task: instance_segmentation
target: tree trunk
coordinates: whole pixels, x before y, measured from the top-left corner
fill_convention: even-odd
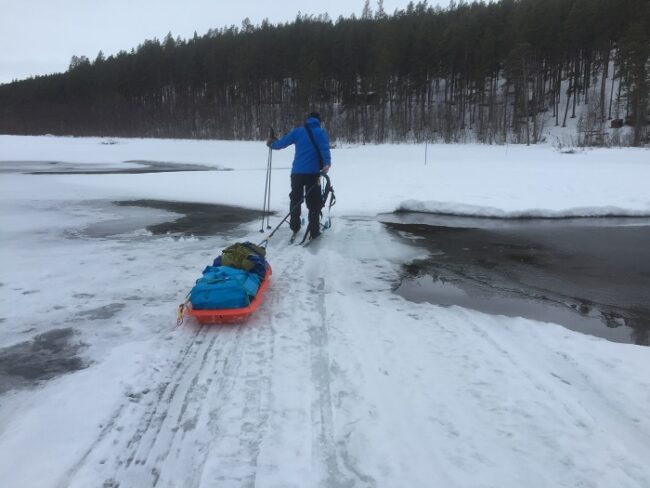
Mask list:
[[[585,105],[588,105],[588,96],[590,84],[590,79],[591,61],[591,57],[589,54],[585,61],[584,66],[584,76],[583,80],[584,90],[584,101]]]
[[[606,83],[607,77],[608,79],[609,63],[610,47],[608,44],[608,48],[605,54],[603,69],[601,80],[600,98],[601,118],[601,123],[604,123],[605,119],[605,103]]]
[[[564,115],[562,127],[566,127],[566,121],[568,113],[568,110],[571,99],[573,77],[569,77],[569,86],[567,92],[567,99],[565,109],[565,113]],[[574,97],[575,99],[575,94]]]
[[[528,68],[525,56],[522,56],[523,80],[524,111],[526,119],[526,143],[528,147],[530,144],[530,122],[529,105],[528,101],[529,97],[528,78]]]
[[[507,142],[507,118],[508,96],[508,91],[509,89],[508,82],[506,79],[505,89],[504,102],[503,106],[504,108],[503,129],[503,134],[504,142]]]
[[[555,94],[556,94],[554,103],[555,105],[555,126],[559,126],[559,109],[561,94],[561,88],[562,74],[561,63],[558,69],[557,77]]]
[[[620,118],[620,109],[621,91],[623,83],[623,77],[622,72],[619,71],[619,83],[617,92],[616,113],[616,119]]]
[[[614,84],[616,72],[616,64],[615,61],[612,70],[612,77],[610,95],[609,107],[608,116],[608,120],[612,120],[612,108],[614,89]]]
[[[571,118],[576,118],[576,104],[578,92],[579,65],[577,58],[574,65],[574,72],[573,95],[573,103],[572,114]]]

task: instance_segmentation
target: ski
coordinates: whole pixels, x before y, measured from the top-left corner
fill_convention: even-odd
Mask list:
[[[310,238],[305,242],[302,245],[302,247],[307,247],[311,245],[314,241],[316,241],[320,240],[322,236],[322,231],[320,235],[315,238]]]

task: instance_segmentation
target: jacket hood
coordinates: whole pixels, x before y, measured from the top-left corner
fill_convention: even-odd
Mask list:
[[[320,122],[317,118],[313,117],[311,117],[307,119],[306,122],[310,127],[320,127]]]

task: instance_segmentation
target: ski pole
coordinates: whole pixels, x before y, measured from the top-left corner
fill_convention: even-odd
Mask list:
[[[271,230],[270,221],[270,215],[271,193],[272,166],[272,150],[273,149],[269,148],[269,155],[268,168],[269,166],[268,175],[268,193],[267,212],[268,210],[267,219],[267,230]],[[270,126],[270,132],[269,134],[271,139],[275,139],[274,129]]]
[[[270,171],[272,154],[272,150],[269,146],[269,152],[267,162],[267,168],[265,180],[265,187],[263,203],[262,214],[262,221],[260,230],[260,234],[264,232],[264,222],[267,215],[267,202],[269,201],[268,196],[269,191],[270,175]],[[270,135],[272,138],[273,132],[272,127]]]
[[[262,220],[261,224],[260,233],[264,233],[264,222],[265,218],[266,206],[268,187],[268,161],[267,164],[267,170],[265,178],[265,186],[263,203],[262,214]],[[271,151],[270,147],[269,149],[269,153]]]

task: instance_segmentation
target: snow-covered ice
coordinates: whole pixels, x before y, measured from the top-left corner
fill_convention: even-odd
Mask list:
[[[109,146],[96,139],[0,136],[0,161],[56,161],[115,168],[132,166],[124,161],[156,161],[211,165],[233,171],[114,175],[30,175],[0,172],[0,341],[0,380],[19,374],[1,360],[8,349],[24,343],[47,366],[62,360],[40,334],[63,329],[84,367],[56,377],[33,370],[31,386],[18,386],[0,395],[0,479],[5,487],[167,486],[270,487],[643,487],[650,486],[650,407],[650,349],[585,336],[555,325],[406,301],[391,291],[401,266],[419,252],[386,231],[373,215],[400,209],[490,216],[650,215],[650,152],[638,149],[596,150],[564,155],[547,146],[429,146],[426,167],[422,145],[340,147],[333,151],[332,179],[338,196],[334,226],[322,240],[305,249],[286,246],[289,230],[281,231],[268,247],[274,273],[266,301],[247,325],[224,327],[175,326],[175,310],[202,269],[232,238],[231,234],[206,238],[153,236],[143,229],[101,238],[89,237],[83,230],[94,223],[125,218],[124,208],[114,209],[111,199],[156,199],[218,203],[260,208],[267,152],[261,143],[119,139]],[[287,206],[291,150],[274,153],[272,207],[281,214]],[[259,221],[242,226],[241,233],[258,240]]]

